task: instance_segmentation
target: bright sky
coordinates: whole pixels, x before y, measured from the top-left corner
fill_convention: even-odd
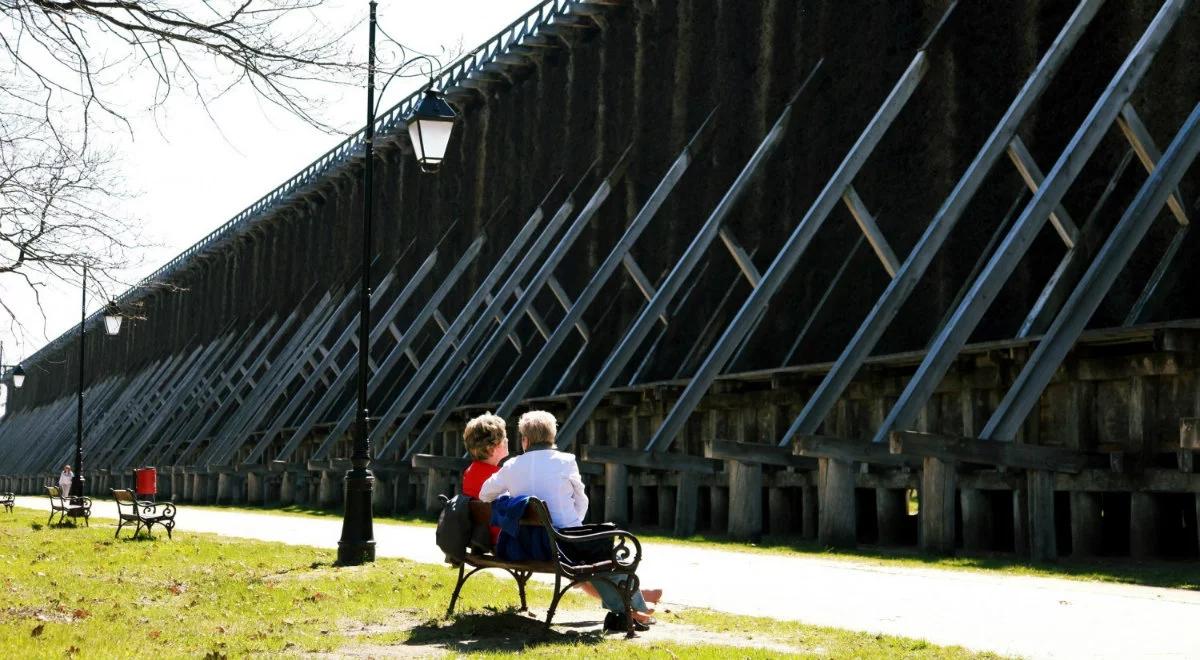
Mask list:
[[[137,255],[141,263],[123,278],[134,282],[158,268],[341,141],[344,136],[326,134],[273,107],[260,102],[249,92],[229,95],[211,105],[216,125],[194,101],[181,98],[170,103],[156,119],[147,113],[131,116],[133,135],[115,133],[122,170],[128,187],[139,195],[118,209],[130,217],[141,218],[145,240],[158,246]],[[534,6],[537,0],[439,0],[432,2],[384,0],[378,6],[379,25],[390,35],[411,48],[437,53],[444,47],[471,50]],[[0,329],[4,363],[16,363],[79,322],[79,290],[66,287],[48,288],[42,295],[42,311],[20,281],[0,278],[0,296],[19,313],[27,331],[23,337],[6,327]],[[322,119],[351,133],[365,122],[365,90],[334,90]],[[361,14],[362,24],[350,35],[357,58],[365,62],[368,2],[325,0],[321,12],[330,12],[331,23],[352,24]],[[415,89],[420,80],[395,80],[380,108],[386,109]],[[89,300],[88,313],[98,309],[103,301]]]

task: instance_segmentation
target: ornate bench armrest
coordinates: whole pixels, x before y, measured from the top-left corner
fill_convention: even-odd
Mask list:
[[[176,509],[174,503],[170,501],[153,502],[149,501],[137,501],[135,506],[140,516],[144,518],[169,519],[173,519]]]
[[[633,572],[640,563],[642,556],[642,549],[639,541],[635,535],[630,532],[621,529],[581,534],[565,534],[552,528],[551,532],[558,543],[577,543],[613,539],[610,558],[612,567]]]

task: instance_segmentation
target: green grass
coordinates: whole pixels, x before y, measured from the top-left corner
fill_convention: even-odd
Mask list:
[[[1193,561],[1133,560],[1124,558],[1079,560],[1064,558],[1054,563],[1032,564],[1011,555],[963,555],[948,557],[924,555],[915,549],[893,548],[863,548],[847,550],[825,548],[815,542],[794,536],[765,536],[761,542],[754,544],[733,540],[720,534],[703,534],[682,538],[663,535],[660,530],[633,527],[640,539],[646,542],[693,546],[721,550],[842,560],[884,567],[900,567],[991,572],[1012,575],[1046,577],[1194,590],[1200,590],[1200,563]],[[215,509],[252,513],[268,512],[302,516],[341,517],[340,510],[296,506],[268,508],[222,506],[208,506]],[[377,524],[399,524],[434,526],[437,520],[433,516],[412,514],[403,516],[379,516],[374,519]]]
[[[244,657],[248,655],[334,653],[367,647],[375,655],[387,655],[389,646],[437,644],[463,654],[503,658],[529,653],[542,656],[653,657],[781,657],[777,651],[734,648],[712,643],[654,642],[632,645],[618,636],[603,636],[594,628],[559,632],[514,611],[517,599],[511,580],[482,575],[468,582],[456,617],[441,620],[456,573],[447,567],[389,559],[354,568],[332,567],[333,551],[180,532],[170,541],[159,535],[153,540],[113,539],[113,526],[95,523],[91,528],[46,527],[40,512],[22,511],[0,517],[0,658]],[[662,616],[708,630],[751,630],[801,651],[796,656],[985,658],[958,648],[934,647],[923,642],[692,610]],[[595,603],[581,595],[569,594],[563,609],[595,609]],[[549,602],[548,588],[532,584],[529,599],[535,607]]]

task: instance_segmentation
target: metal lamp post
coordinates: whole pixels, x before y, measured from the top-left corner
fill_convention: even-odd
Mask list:
[[[76,442],[75,462],[71,488],[72,498],[83,496],[85,483],[83,475],[83,428],[85,375],[86,301],[87,265],[84,265],[81,289],[81,316],[79,346],[79,358],[77,407]],[[123,320],[115,301],[109,301],[104,310],[104,323],[106,334],[112,336],[118,334]]]
[[[371,455],[368,419],[368,406],[370,310],[370,267],[372,240],[373,180],[373,147],[375,116],[375,63],[376,1],[369,2],[369,39],[367,95],[367,119],[364,138],[362,263],[361,267],[356,418],[353,429],[353,449],[350,469],[345,476],[345,498],[342,534],[339,540],[337,560],[339,565],[357,565],[375,560],[375,542],[373,536],[373,494],[374,478],[369,468]],[[406,121],[419,164],[424,172],[435,172],[443,160],[453,126],[454,112],[431,88]]]
[[[5,371],[9,371],[9,376],[15,389],[20,389],[23,385],[25,378],[25,373],[23,369],[19,364],[13,365],[6,365],[3,361],[3,343],[0,341],[0,382],[2,382]]]

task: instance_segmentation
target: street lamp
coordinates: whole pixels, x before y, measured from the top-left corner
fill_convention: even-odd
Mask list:
[[[75,463],[71,489],[72,498],[82,497],[85,481],[83,474],[83,430],[85,371],[86,305],[87,266],[84,264],[81,291],[81,317],[79,343],[79,358]],[[111,336],[119,333],[122,318],[115,301],[109,301],[104,310],[104,322],[106,333]]]
[[[3,381],[3,375],[5,371],[11,369],[9,373],[13,384],[13,387],[17,389],[21,388],[25,379],[25,373],[23,369],[19,364],[15,365],[5,365],[3,362],[3,343],[0,341],[0,381]]]
[[[368,405],[370,310],[370,270],[372,235],[373,185],[373,149],[375,114],[375,69],[376,1],[370,0],[369,5],[369,30],[367,104],[367,118],[364,138],[362,263],[361,267],[356,417],[353,429],[353,447],[350,470],[345,474],[345,494],[343,526],[338,545],[337,562],[341,565],[358,565],[375,560],[375,542],[373,536],[373,494],[374,478],[369,468],[371,454],[368,421]],[[435,172],[443,160],[453,126],[454,111],[430,88],[406,122],[422,171]]]

